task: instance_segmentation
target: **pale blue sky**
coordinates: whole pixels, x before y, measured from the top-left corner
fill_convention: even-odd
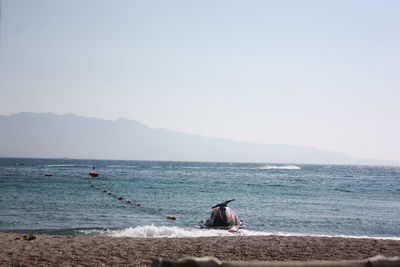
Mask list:
[[[276,143],[308,146],[347,153],[356,157],[400,160],[400,1],[293,1],[165,1],[111,1],[2,0],[2,10],[0,55],[0,114],[5,115],[22,111],[66,113],[112,119],[123,117],[134,119],[156,128],[161,127],[193,134],[270,144]]]

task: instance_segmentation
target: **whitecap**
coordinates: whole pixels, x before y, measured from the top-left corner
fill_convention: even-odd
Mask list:
[[[165,237],[170,238],[198,237],[226,236],[240,236],[261,235],[263,232],[258,232],[246,230],[240,230],[236,233],[232,233],[227,230],[208,229],[190,228],[182,228],[174,226],[171,227],[167,226],[161,226],[148,225],[144,226],[131,227],[120,229],[105,229],[79,230],[79,232],[89,235],[107,236],[114,237],[138,237],[157,238],[161,238]]]
[[[132,237],[155,238],[185,238],[190,237],[194,238],[201,237],[248,236],[272,236],[270,235],[284,236],[319,237],[327,237],[365,239],[400,240],[400,237],[387,237],[365,236],[337,235],[308,234],[284,232],[274,232],[254,231],[242,229],[235,233],[230,232],[227,230],[205,229],[193,228],[183,228],[175,226],[166,226],[144,225],[146,226],[129,227],[121,229],[92,229],[78,230],[78,232],[87,235],[115,237]]]
[[[302,169],[298,166],[294,165],[284,165],[280,166],[272,165],[267,165],[260,167],[254,169],[265,170],[299,170]]]

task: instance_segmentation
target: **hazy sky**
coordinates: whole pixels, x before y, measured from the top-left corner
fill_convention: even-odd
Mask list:
[[[112,119],[123,117],[136,120],[156,128],[160,127],[199,135],[270,144],[275,143],[308,146],[347,153],[357,157],[400,160],[400,1],[339,0],[335,1],[247,1],[220,0],[204,1],[149,1],[55,0],[41,1],[2,0],[1,13],[0,74],[0,114],[5,115],[22,111],[66,113]]]

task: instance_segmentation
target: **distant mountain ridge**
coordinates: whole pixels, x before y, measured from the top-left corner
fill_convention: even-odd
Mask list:
[[[0,157],[50,157],[57,158],[66,157],[71,158],[149,160],[184,161],[209,161],[242,162],[289,163],[332,164],[387,164],[400,165],[398,162],[393,162],[359,159],[343,153],[327,151],[314,148],[275,144],[258,144],[247,142],[241,142],[224,139],[216,139],[182,133],[165,129],[154,129],[136,121],[121,118],[115,121],[93,118],[81,117],[73,114],[59,115],[52,113],[33,113],[25,112],[0,117]]]

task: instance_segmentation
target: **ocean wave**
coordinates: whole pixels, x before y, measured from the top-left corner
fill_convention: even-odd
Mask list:
[[[120,237],[133,237],[156,238],[180,238],[191,237],[195,238],[200,237],[247,236],[269,236],[274,235],[283,236],[328,237],[352,238],[357,239],[370,239],[393,240],[400,240],[400,237],[385,237],[363,236],[332,235],[310,234],[293,233],[283,232],[272,232],[254,231],[242,229],[235,233],[230,232],[227,230],[205,229],[193,228],[182,228],[174,226],[163,226],[148,225],[144,226],[131,227],[120,229],[93,229],[77,230],[79,234],[99,236]]]
[[[115,237],[137,237],[160,238],[165,238],[163,237],[172,238],[195,237],[229,236],[243,236],[258,235],[262,235],[262,232],[258,232],[246,230],[240,230],[236,233],[232,233],[227,230],[206,229],[190,228],[182,228],[174,226],[160,226],[149,225],[145,226],[130,227],[122,229],[100,229],[80,230],[77,231],[86,235],[106,236]]]
[[[264,165],[266,166],[256,167],[250,167],[228,166],[151,166],[152,169],[230,169],[257,170],[298,170],[302,169],[298,166],[294,165]],[[106,166],[109,168],[119,168],[123,169],[128,168],[140,168],[140,166],[125,166],[115,165]],[[60,165],[51,165],[54,166],[62,166]]]
[[[47,167],[75,167],[79,165],[71,164],[51,164],[49,165],[44,165]]]
[[[111,166],[107,166],[107,168],[116,168],[121,169],[134,168],[132,169],[140,168],[140,166],[135,166],[137,165],[131,166],[115,165],[109,165]]]
[[[267,166],[258,167],[253,169],[264,170],[299,170],[302,169],[298,166],[294,165],[285,165],[281,166],[269,165],[265,165]]]

